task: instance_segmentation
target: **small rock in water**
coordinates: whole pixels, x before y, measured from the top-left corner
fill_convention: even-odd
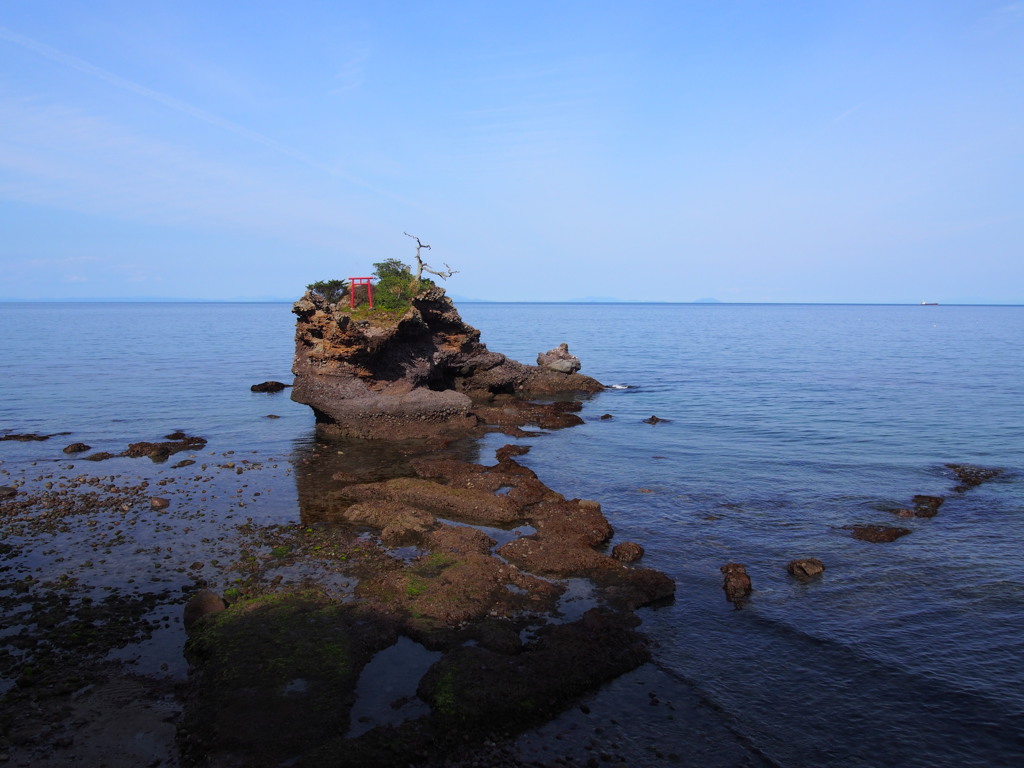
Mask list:
[[[961,493],[977,486],[1002,474],[1004,470],[999,468],[986,468],[965,464],[947,464],[946,466],[954,472],[961,483],[953,489],[957,492]]]
[[[16,488],[9,486],[0,486],[0,499],[4,499],[13,498],[18,492]]]
[[[657,417],[656,415],[653,415],[647,419],[643,420],[643,423],[650,424],[657,424],[663,422],[667,422],[670,420]]]
[[[62,451],[67,454],[78,453],[90,450],[91,446],[79,442],[68,445]]]
[[[101,451],[84,457],[83,456],[84,460],[95,461],[101,461],[109,459],[114,457],[114,454],[107,452]]]
[[[898,538],[911,533],[910,529],[900,527],[879,525],[854,525],[843,527],[852,531],[853,538],[860,540],[876,543],[886,543],[894,541]]]
[[[610,419],[614,418],[612,414],[608,413],[604,413],[600,418],[602,420],[610,420]]]
[[[912,500],[914,504],[914,515],[917,517],[930,518],[935,516],[939,508],[945,500],[941,497],[925,495],[915,495]]]
[[[250,388],[252,392],[256,392],[275,393],[280,391],[291,385],[276,381],[266,381],[261,383],[253,385]]]
[[[825,569],[823,562],[816,558],[803,558],[790,561],[787,565],[787,570],[789,574],[800,580],[807,580],[821,575]]]
[[[644,548],[639,544],[632,542],[623,542],[614,546],[612,553],[612,557],[621,562],[634,562],[642,558],[645,552]]]
[[[724,576],[723,585],[726,595],[726,599],[738,607],[742,606],[748,599],[752,591],[752,584],[743,564],[729,562],[720,568]]]
[[[169,507],[170,503],[168,499],[161,497],[152,497],[150,500],[151,507],[154,509],[164,509]]]
[[[537,358],[537,365],[558,372],[568,374],[574,373],[580,370],[581,364],[578,358],[570,354],[566,343],[562,343],[557,347],[545,353],[539,354]]]

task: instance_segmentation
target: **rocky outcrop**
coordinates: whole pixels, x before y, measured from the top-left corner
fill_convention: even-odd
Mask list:
[[[351,311],[341,304],[330,304],[315,293],[307,293],[292,308],[297,317],[292,399],[313,408],[319,429],[343,436],[388,439],[429,437],[448,432],[464,432],[475,428],[481,421],[474,408],[490,403],[498,395],[548,395],[567,392],[594,393],[604,388],[599,382],[575,372],[565,373],[542,367],[525,365],[489,350],[480,341],[480,331],[466,324],[440,287],[429,287],[420,293],[400,318],[384,312]]]
[[[539,354],[537,360],[537,365],[559,373],[570,374],[578,372],[582,367],[579,359],[569,353],[568,346],[565,342],[557,347],[545,353]]]

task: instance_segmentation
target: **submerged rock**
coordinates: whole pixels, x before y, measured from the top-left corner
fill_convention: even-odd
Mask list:
[[[120,455],[134,457],[148,457],[155,462],[165,461],[170,455],[183,451],[200,449],[206,445],[207,439],[200,437],[190,437],[181,433],[175,433],[168,437],[182,436],[179,438],[162,442],[140,442],[130,444],[127,450]]]
[[[1004,470],[1000,468],[987,468],[964,464],[952,464],[946,464],[946,467],[952,470],[960,482],[954,489],[957,492],[961,493],[977,486],[987,481],[995,478],[1003,474]]]
[[[24,434],[10,434],[0,435],[0,441],[16,441],[20,442],[43,441],[50,439],[53,435],[43,435],[31,433],[26,433]]]
[[[62,451],[67,454],[80,453],[91,449],[91,446],[80,442],[69,444]]]
[[[18,492],[16,488],[9,486],[0,486],[0,499],[5,499],[14,498]]]
[[[895,540],[912,532],[910,529],[900,527],[870,524],[862,525],[845,526],[844,528],[851,531],[853,538],[860,540],[876,543],[887,543]]]
[[[643,420],[643,423],[650,424],[656,424],[664,422],[668,422],[669,420],[652,415],[652,416],[648,418]]]

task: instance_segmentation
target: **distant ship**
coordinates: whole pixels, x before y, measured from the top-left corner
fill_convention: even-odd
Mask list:
[[[933,302],[921,301],[920,304],[922,306],[937,306],[939,302]]]

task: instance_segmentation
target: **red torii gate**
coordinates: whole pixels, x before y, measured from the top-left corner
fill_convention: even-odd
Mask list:
[[[350,285],[350,309],[354,309],[356,304],[356,286],[365,286],[367,290],[368,301],[370,309],[373,309],[372,284],[372,277],[349,277]]]

